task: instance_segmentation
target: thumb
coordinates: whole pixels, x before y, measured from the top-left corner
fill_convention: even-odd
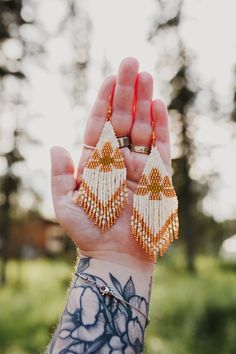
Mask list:
[[[74,164],[68,151],[61,147],[52,147],[50,151],[51,157],[51,183],[53,199],[59,197],[63,196],[74,190],[76,187],[76,181],[74,175]]]

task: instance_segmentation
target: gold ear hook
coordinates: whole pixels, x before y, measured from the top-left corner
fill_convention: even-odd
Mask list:
[[[151,118],[152,132],[152,147],[154,147],[156,142],[155,129],[155,122],[153,118],[152,112],[152,108],[151,111]]]
[[[112,109],[111,105],[109,105],[107,113],[107,121],[111,121]]]
[[[156,146],[155,145],[156,139],[154,131],[154,127],[153,125],[152,138],[152,147]]]
[[[111,121],[112,111],[112,95],[110,95],[109,98],[109,104],[107,114],[107,121],[111,122],[109,121]]]

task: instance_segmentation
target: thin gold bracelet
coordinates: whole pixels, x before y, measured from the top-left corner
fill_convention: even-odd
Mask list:
[[[109,295],[114,297],[115,299],[128,305],[134,309],[141,314],[142,314],[145,319],[146,319],[148,325],[150,322],[150,318],[146,316],[143,312],[131,304],[127,301],[122,298],[113,291],[106,285],[104,285],[100,286],[99,284],[94,281],[90,279],[86,276],[80,273],[76,272],[75,274],[82,279],[87,283],[91,284],[93,286],[97,287],[100,292],[103,296],[105,295]]]

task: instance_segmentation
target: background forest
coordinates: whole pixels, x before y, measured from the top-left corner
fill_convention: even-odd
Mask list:
[[[234,17],[236,5],[233,0],[200,0],[152,0],[144,1],[88,0],[0,0],[0,267],[0,354],[34,354],[43,352],[60,315],[72,273],[76,252],[72,243],[59,227],[54,217],[50,192],[50,180],[49,147],[55,145],[63,145],[71,151],[75,161],[79,159],[84,128],[88,114],[102,78],[114,72],[123,56],[136,56],[140,62],[141,69],[151,71],[156,82],[155,95],[163,98],[168,104],[172,142],[173,178],[180,204],[180,239],[157,264],[156,278],[151,307],[151,322],[146,335],[146,353],[151,354],[230,354],[236,352],[236,239],[231,237],[236,233],[236,169],[235,164],[236,138],[236,26]]]

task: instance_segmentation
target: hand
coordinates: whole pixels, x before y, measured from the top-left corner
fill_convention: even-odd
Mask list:
[[[83,170],[89,159],[92,152],[91,149],[83,148],[78,170],[75,177],[75,168],[69,153],[61,147],[55,147],[51,149],[52,171],[52,193],[56,216],[59,222],[79,248],[82,255],[118,263],[132,267],[138,267],[151,269],[153,265],[144,251],[131,235],[130,220],[132,213],[132,203],[133,197],[148,156],[130,151],[127,147],[121,149],[125,160],[127,172],[129,203],[122,212],[114,226],[103,234],[92,222],[82,208],[76,206],[72,200],[73,192],[81,182]],[[111,121],[117,137],[131,136],[132,144],[137,145],[150,146],[152,136],[151,113],[155,123],[155,133],[158,149],[168,171],[170,171],[170,151],[167,108],[161,100],[153,100],[153,80],[151,75],[146,72],[138,73],[138,63],[136,59],[126,58],[121,62],[118,75],[109,77],[103,82],[88,120],[84,136],[84,143],[95,147],[105,123],[110,96],[114,89],[113,104],[113,111]],[[134,102],[136,109],[133,115]]]

